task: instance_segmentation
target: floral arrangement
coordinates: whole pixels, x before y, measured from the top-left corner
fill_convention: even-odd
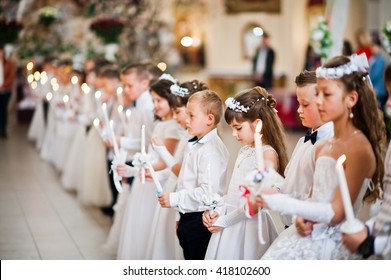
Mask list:
[[[91,23],[90,28],[105,44],[114,43],[118,42],[118,38],[121,33],[122,33],[124,26],[124,25],[120,20],[112,18],[107,18],[105,19],[100,19],[95,21]]]
[[[391,55],[391,21],[387,21],[389,22],[386,22],[382,30],[382,40],[383,46],[386,52],[390,55]]]
[[[0,19],[0,31],[1,29],[0,36],[0,42],[3,43],[11,43],[15,42],[21,29],[22,29],[22,25],[14,20],[9,21],[3,20],[5,19]]]
[[[332,45],[331,34],[329,30],[327,21],[325,18],[321,17],[318,22],[317,26],[312,30],[310,38],[311,38],[311,44],[316,54],[318,54],[321,58],[326,59],[328,58],[330,48]]]
[[[39,16],[39,21],[42,25],[49,26],[58,18],[58,12],[54,7],[46,6],[38,10]]]

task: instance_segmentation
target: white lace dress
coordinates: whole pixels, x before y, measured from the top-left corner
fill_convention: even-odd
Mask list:
[[[304,237],[298,234],[294,224],[281,233],[261,259],[273,259],[277,260],[288,259],[300,259],[307,260],[312,259],[316,260],[323,259],[339,259],[343,254],[341,244],[341,239],[340,224],[333,226],[322,223],[315,224],[311,235]],[[330,157],[324,156],[320,156],[316,162],[314,176],[314,184],[312,196],[312,200],[322,202],[332,202],[336,191],[339,186],[337,174],[335,170],[336,160]],[[370,183],[370,179],[365,179],[358,196],[353,206],[355,214],[357,213],[364,195]]]
[[[148,242],[152,233],[152,225],[156,207],[158,207],[155,184],[152,182],[141,183],[139,176],[135,176],[131,192],[126,203],[126,207],[123,219],[117,258],[120,259],[147,259],[147,254]],[[180,127],[174,119],[170,120],[158,122],[153,130],[152,137],[156,137],[164,142],[165,139],[180,139]],[[165,169],[157,172],[156,173],[162,186],[167,179],[169,174],[169,170]],[[152,163],[160,158],[155,151],[154,152],[150,144],[148,148],[148,155],[153,158]]]
[[[251,219],[244,217],[238,222],[216,233],[212,234],[206,253],[205,259],[238,259],[250,260],[259,259],[269,247],[278,234],[272,218],[268,211],[262,211],[262,231],[265,244],[260,243],[258,235],[258,213]],[[243,146],[240,150],[236,160],[227,195],[224,198],[225,205],[219,215],[228,215],[239,208],[243,208],[244,201],[240,199],[243,193],[238,186],[245,184],[244,179],[248,173],[256,168],[256,156],[255,149],[250,146]],[[269,150],[274,148],[268,146],[263,146],[263,151]]]
[[[34,112],[31,123],[30,124],[28,132],[28,139],[34,141],[36,141],[36,147],[39,151],[41,147],[44,139],[45,133],[45,126],[44,115],[43,102],[42,100],[38,100]]]

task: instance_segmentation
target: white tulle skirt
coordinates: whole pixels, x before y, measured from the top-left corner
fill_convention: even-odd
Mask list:
[[[70,191],[77,190],[78,180],[83,177],[84,169],[84,162],[87,138],[86,131],[86,126],[82,124],[77,124],[76,132],[75,137],[69,150],[69,154],[67,160],[65,164],[61,178],[61,182],[64,188]]]
[[[45,127],[44,114],[43,105],[41,101],[37,103],[37,105],[34,112],[32,120],[29,127],[28,134],[28,139],[36,142],[36,147],[39,151],[41,149],[45,134]]]
[[[75,134],[77,129],[77,125],[75,122],[71,122],[66,120],[58,120],[56,127],[54,147],[53,152],[53,162],[55,166],[58,170],[62,172],[65,166],[68,159],[70,148],[73,142]]]
[[[153,182],[147,182],[143,185],[140,180],[136,175],[132,188],[132,191],[129,197],[124,215],[120,238],[120,240],[117,257],[118,259],[131,260],[135,260],[139,259],[142,260],[147,259],[147,254],[148,244],[153,228],[153,222],[156,208],[159,207],[156,194],[156,188]],[[160,178],[164,178],[159,181],[163,184],[168,175],[162,177],[160,173],[166,171],[161,171],[157,173]]]
[[[49,107],[48,115],[47,120],[47,125],[40,153],[42,159],[48,162],[53,163],[54,161],[54,143],[56,139],[55,135],[56,131],[56,126],[57,122],[54,110],[53,109]]]
[[[109,254],[115,258],[117,254],[118,250],[121,231],[122,224],[127,202],[131,191],[131,187],[126,183],[122,183],[122,192],[118,194],[117,201],[113,208],[114,212],[113,223],[110,229],[106,242],[102,245],[105,251]]]
[[[110,205],[112,198],[109,183],[109,176],[107,168],[107,163],[106,148],[103,143],[98,132],[92,127],[87,135],[83,171],[84,169],[83,175],[80,179],[82,183],[77,190],[78,194],[78,198],[82,204],[101,207]]]
[[[147,255],[146,256],[147,259],[164,260],[184,259],[183,255],[183,251],[179,244],[179,241],[176,234],[176,219],[178,212],[171,208],[162,208],[158,206],[155,211],[154,218],[152,224],[150,239],[148,243]],[[177,177],[171,173],[164,187],[164,192],[174,192],[176,187]]]

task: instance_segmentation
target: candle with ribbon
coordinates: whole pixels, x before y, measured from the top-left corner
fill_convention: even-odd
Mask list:
[[[264,169],[264,162],[262,146],[261,137],[262,137],[260,133],[262,129],[262,122],[260,119],[256,126],[254,134],[254,142],[256,154],[257,168],[261,173]]]
[[[341,231],[345,233],[351,234],[356,233],[364,229],[364,225],[362,222],[355,218],[351,200],[347,183],[343,166],[343,164],[347,158],[344,154],[338,158],[336,166],[336,172],[337,172],[340,189],[340,192],[342,197],[345,214],[346,221],[341,225]]]

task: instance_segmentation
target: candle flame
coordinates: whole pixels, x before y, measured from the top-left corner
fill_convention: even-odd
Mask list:
[[[76,84],[78,83],[78,77],[77,76],[73,76],[71,79],[71,83],[75,85]]]
[[[100,120],[97,118],[95,118],[93,122],[93,125],[96,127],[98,127],[100,123]]]
[[[49,101],[52,99],[53,95],[51,92],[48,92],[46,95],[46,99]]]
[[[64,103],[67,103],[69,100],[69,96],[68,95],[64,95],[63,100]]]
[[[337,164],[341,166],[342,166],[346,159],[346,155],[344,154],[340,156],[337,160]]]
[[[95,94],[95,98],[98,99],[101,97],[101,91],[96,91]]]
[[[102,104],[102,109],[105,111],[107,108],[107,104],[105,103]]]
[[[113,128],[114,122],[115,121],[111,120],[109,121],[111,128]]]
[[[123,93],[123,88],[122,87],[118,87],[116,91],[117,93],[117,95],[119,95]]]
[[[123,106],[121,105],[119,105],[117,109],[118,112],[121,113],[123,112]]]
[[[27,70],[31,71],[32,70],[34,66],[33,62],[29,62],[26,67],[27,69]]]
[[[131,116],[131,109],[127,109],[126,112],[126,116],[129,117]]]
[[[262,125],[263,125],[262,121],[260,120],[257,124],[255,131],[256,133],[260,133],[262,129]]]

